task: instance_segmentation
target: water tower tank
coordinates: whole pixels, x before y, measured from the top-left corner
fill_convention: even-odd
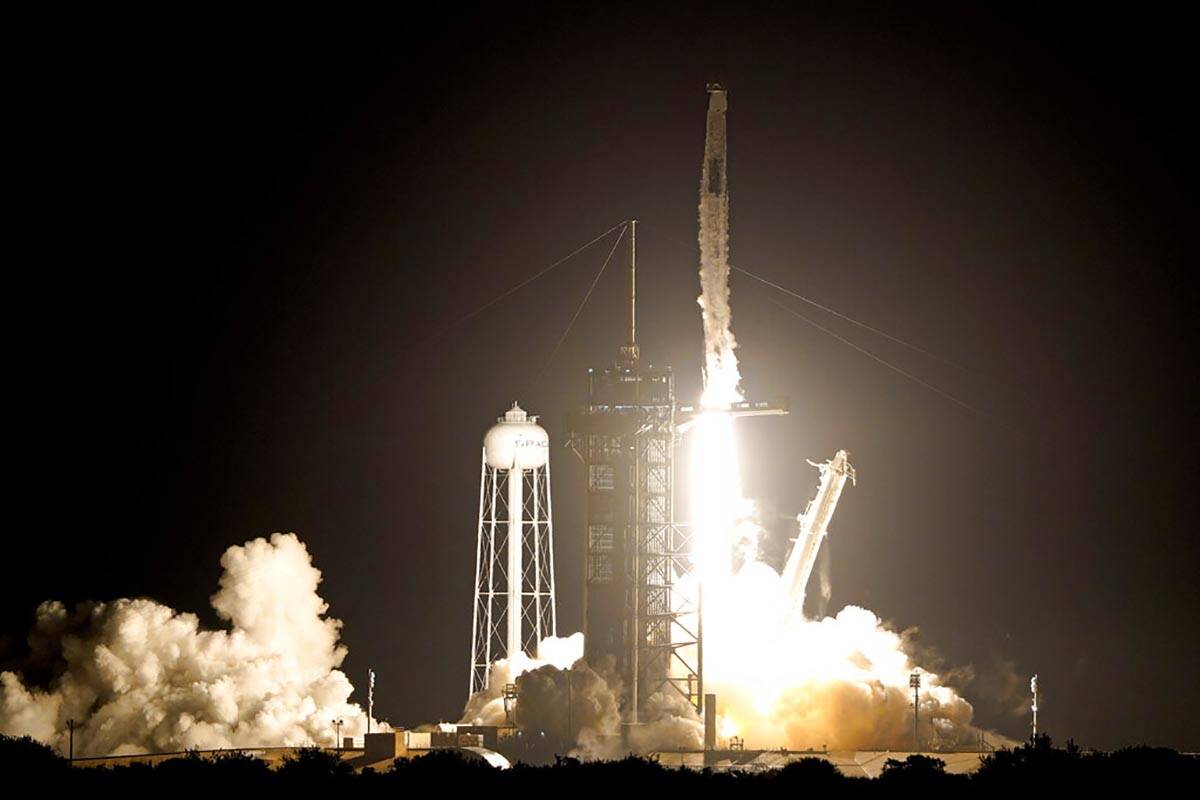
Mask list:
[[[531,418],[514,402],[513,406],[484,436],[484,446],[487,466],[497,469],[535,469],[547,464],[549,452],[549,440],[547,432],[536,421],[536,417]]]

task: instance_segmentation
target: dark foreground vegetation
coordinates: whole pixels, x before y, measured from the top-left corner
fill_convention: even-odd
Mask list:
[[[1200,781],[1200,759],[1163,748],[1133,747],[1109,753],[1084,752],[1072,744],[1057,749],[1046,736],[1017,748],[986,755],[978,771],[970,775],[947,775],[940,760],[919,755],[888,762],[880,779],[846,778],[831,764],[821,759],[804,759],[778,770],[758,772],[722,772],[668,768],[646,759],[631,757],[620,761],[587,763],[563,757],[551,766],[518,766],[503,772],[448,750],[397,763],[386,772],[356,771],[330,751],[306,748],[273,768],[256,757],[237,752],[201,756],[195,753],[158,763],[97,767],[73,766],[49,748],[28,738],[0,737],[0,766],[6,790],[20,785],[49,789],[72,789],[185,793],[200,791],[279,791],[306,795],[343,790],[398,792],[426,787],[441,790],[485,789],[490,790],[638,791],[657,788],[674,791],[738,790],[780,797],[800,791],[834,791],[842,795],[876,795],[900,790],[942,794],[995,794],[1040,789],[1182,788]]]

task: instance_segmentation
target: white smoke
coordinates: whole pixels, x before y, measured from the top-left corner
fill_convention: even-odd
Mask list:
[[[623,731],[620,704],[624,688],[611,657],[594,666],[583,661],[583,633],[576,633],[564,638],[548,637],[539,644],[537,658],[519,655],[515,667],[505,658],[492,663],[487,687],[470,697],[460,724],[499,725],[514,722],[525,729],[541,731],[574,745],[568,754],[585,759],[615,759],[631,751],[643,753],[666,749],[699,749],[703,743],[703,725],[690,704],[679,695],[660,690],[645,700],[641,713],[641,724]],[[516,685],[517,697],[505,708],[502,688],[509,683]]]
[[[539,643],[537,655],[531,658],[522,652],[512,659],[499,659],[492,663],[489,670],[487,686],[470,696],[462,715],[461,724],[482,725],[503,725],[511,712],[504,707],[503,690],[506,685],[516,683],[522,675],[546,666],[566,670],[582,658],[584,650],[583,633],[576,633],[566,637],[547,636]]]
[[[210,598],[214,610],[231,624],[229,630],[201,630],[196,615],[179,612],[147,598],[80,603],[72,613],[58,600],[41,603],[29,644],[35,656],[53,660],[56,676],[46,689],[27,686],[15,672],[0,673],[0,732],[9,735],[30,735],[65,752],[68,720],[76,720],[75,754],[100,755],[248,746],[334,744],[333,719],[343,720],[342,736],[361,735],[367,729],[364,710],[348,700],[354,687],[339,668],[348,650],[338,642],[341,621],[324,616],[329,608],[316,591],[321,578],[304,544],[292,533],[277,533],[228,548],[221,559],[220,590]]]
[[[743,497],[732,418],[718,410],[741,399],[729,289],[728,187],[726,181],[726,94],[711,88],[699,206],[700,281],[705,353],[704,385],[701,406],[713,410],[700,415],[691,429],[693,514],[696,574],[703,587],[704,689],[716,689],[722,736],[741,736],[746,747],[799,749],[825,746],[838,749],[882,747],[902,750],[913,746],[911,673],[919,669],[901,639],[868,610],[848,605],[833,617],[788,622],[789,597],[785,597],[779,574],[760,558],[762,532],[751,501]],[[919,705],[922,745],[957,744],[973,737],[972,707],[934,674],[921,669],[923,685]],[[822,613],[830,595],[827,557],[821,567]]]
[[[703,747],[704,726],[694,707],[676,691],[669,689],[661,689],[646,699],[639,713],[640,724],[631,728],[628,733],[629,745],[634,752],[645,753],[663,750],[698,750]]]
[[[979,731],[971,726],[973,708],[935,673],[921,668],[908,643],[870,611],[853,606],[817,619],[794,618],[786,613],[792,602],[778,572],[764,561],[760,544],[764,532],[751,501],[742,496],[732,426],[727,414],[714,413],[700,419],[693,430],[693,516],[697,542],[697,574],[704,583],[704,688],[717,692],[720,735],[740,737],[748,748],[911,749],[913,744],[911,673],[918,670],[922,676],[919,735],[923,747],[960,745],[973,742]],[[826,574],[822,576],[822,607],[831,588]]]
[[[803,749],[827,747],[840,750],[885,748],[904,751],[913,748],[913,694],[907,680],[914,671],[920,673],[920,739],[922,748],[958,746],[975,742],[978,732],[971,724],[974,708],[935,674],[920,667],[906,649],[902,636],[887,628],[872,611],[848,605],[834,616],[794,623],[782,629],[746,631],[731,637],[728,631],[706,631],[706,649],[714,652],[713,664],[706,663],[706,685],[716,690],[722,731],[742,737],[747,747]],[[755,583],[770,579],[756,572]]]

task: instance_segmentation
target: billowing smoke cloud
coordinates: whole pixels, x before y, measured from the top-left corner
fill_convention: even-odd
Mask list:
[[[544,732],[558,740],[575,744],[569,755],[589,759],[617,758],[629,752],[648,752],[664,749],[699,749],[703,744],[703,727],[693,708],[680,696],[663,691],[655,693],[644,703],[641,724],[623,732],[620,702],[624,687],[610,657],[593,667],[583,660],[583,634],[577,633],[565,638],[548,637],[539,646],[537,659],[522,657],[514,670],[504,658],[492,664],[488,687],[469,698],[461,723],[500,726],[511,719],[525,729]],[[518,698],[506,710],[501,692],[506,683],[515,683]]]
[[[919,711],[921,748],[942,748],[974,743],[979,731],[970,725],[974,708],[933,673],[918,666],[906,651],[902,636],[888,629],[870,610],[848,605],[834,616],[791,623],[787,627],[740,634],[731,642],[727,633],[715,632],[711,641],[716,661],[706,672],[706,684],[718,693],[722,735],[743,737],[747,747],[763,748],[913,749],[913,695],[907,681],[914,670],[922,676]],[[770,579],[756,574],[756,582]]]
[[[873,612],[849,605],[833,616],[823,616],[831,588],[826,564],[821,571],[821,606],[816,619],[796,618],[782,577],[767,562],[760,516],[742,494],[731,421],[726,414],[711,412],[702,416],[693,429],[693,529],[696,535],[696,573],[703,582],[704,686],[718,693],[720,733],[725,739],[737,735],[750,748],[910,749],[914,746],[912,697],[908,679],[915,670],[922,675],[918,737],[922,748],[972,744],[980,731],[970,725],[974,710],[944,678],[926,667],[934,660],[919,654],[914,642],[887,628]]]
[[[566,637],[547,636],[539,643],[536,657],[531,658],[522,653],[512,659],[500,659],[492,663],[489,673],[487,687],[470,696],[463,712],[461,722],[465,724],[486,725],[503,725],[510,714],[504,707],[503,690],[505,685],[517,682],[522,675],[547,666],[565,671],[582,658],[584,647],[583,633],[576,633]]]
[[[42,602],[29,641],[34,660],[53,663],[56,676],[46,689],[27,686],[15,672],[0,673],[0,733],[31,736],[66,751],[67,720],[76,720],[75,749],[77,755],[128,754],[198,748],[334,744],[333,719],[343,719],[342,736],[364,734],[367,715],[348,699],[354,687],[339,668],[348,651],[338,643],[341,621],[325,616],[328,606],[316,591],[321,578],[305,546],[294,533],[278,533],[228,548],[221,560],[220,590],[210,599],[219,616],[230,623],[229,630],[202,630],[195,615],[174,610],[147,598],[81,603],[71,612],[59,601]]]
[[[518,700],[517,722],[528,729],[545,731],[559,740],[576,743],[574,754],[592,758],[614,757],[620,754],[620,683],[610,680],[613,676],[594,670],[581,660],[565,670],[549,665],[526,673],[517,678]]]
[[[630,747],[636,752],[644,753],[660,750],[697,750],[703,748],[704,727],[695,710],[681,695],[672,690],[665,689],[654,693],[647,699],[641,712],[640,724],[630,729],[628,737]]]

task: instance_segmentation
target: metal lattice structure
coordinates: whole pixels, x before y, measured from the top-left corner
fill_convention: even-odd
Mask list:
[[[482,454],[469,695],[488,687],[490,664],[519,652],[535,657],[540,640],[557,632],[550,476],[547,439],[543,430],[515,405],[488,434]]]
[[[621,699],[626,721],[637,724],[641,707],[658,691],[677,691],[699,711],[703,707],[702,658],[699,624],[699,597],[684,596],[679,581],[691,571],[691,528],[674,520],[675,454],[679,440],[674,378],[671,368],[642,364],[636,338],[636,219],[630,223],[628,343],[620,347],[618,359],[608,368],[589,371],[588,402],[574,417],[571,445],[586,467],[587,488],[583,610],[586,657],[593,666],[611,662],[628,693]]]
[[[700,712],[703,706],[702,640],[699,591],[683,591],[680,582],[691,570],[692,535],[690,525],[678,523],[645,526],[641,548],[642,569],[641,598],[638,621],[641,636],[637,688],[639,701],[665,689],[676,691]]]
[[[699,710],[702,706],[703,692],[698,597],[687,596],[679,583],[691,570],[691,528],[674,518],[675,460],[678,438],[673,374],[670,369],[641,366],[636,346],[621,347],[621,357],[612,367],[590,373],[589,403],[575,416],[572,443],[585,465],[588,481],[584,613],[588,663],[599,664],[611,658],[627,692],[623,702],[626,721],[635,724],[646,701],[658,691],[677,691]]]
[[[699,591],[685,592],[679,583],[692,569],[692,538],[690,525],[674,521],[674,454],[677,442],[673,403],[669,409],[649,411],[647,421],[633,437],[636,519],[635,605],[636,655],[631,692],[631,721],[637,722],[635,714],[644,700],[665,689],[677,691],[700,712],[703,700]]]

